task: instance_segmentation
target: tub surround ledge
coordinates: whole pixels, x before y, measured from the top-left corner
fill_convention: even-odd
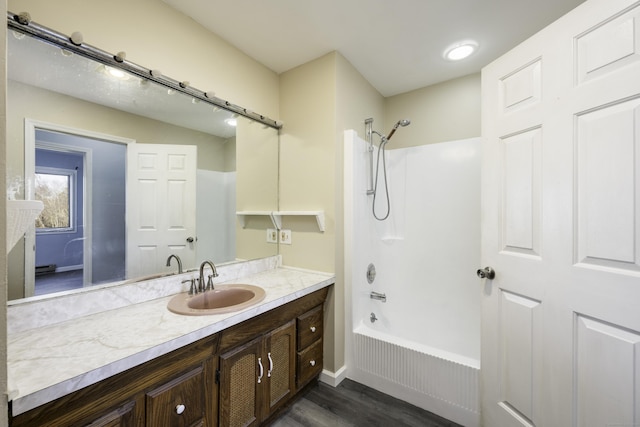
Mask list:
[[[265,289],[266,297],[261,303],[238,312],[206,316],[185,316],[172,313],[166,308],[171,295],[127,305],[54,324],[8,334],[8,364],[9,398],[12,402],[12,414],[17,415],[172,351],[335,283],[334,274],[284,267],[277,267],[242,277],[234,277],[224,283],[242,283],[256,285]],[[179,280],[176,286],[179,291]]]

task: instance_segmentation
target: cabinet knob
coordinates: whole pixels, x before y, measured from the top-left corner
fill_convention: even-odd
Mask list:
[[[310,363],[310,366],[314,367],[316,365],[316,361],[315,360],[311,360],[309,363]]]
[[[181,404],[178,404],[175,409],[176,413],[179,415],[180,415],[184,412],[186,408],[185,405]]]
[[[316,327],[315,326],[311,326],[310,329],[312,333],[316,331]]]

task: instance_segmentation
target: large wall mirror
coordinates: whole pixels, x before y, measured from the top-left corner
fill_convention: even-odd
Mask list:
[[[165,266],[170,254],[181,257],[184,270],[196,268],[204,260],[212,260],[217,264],[277,255],[277,245],[266,242],[267,218],[255,218],[240,225],[235,211],[252,210],[277,210],[278,166],[278,129],[226,110],[144,78],[84,57],[15,30],[8,29],[7,132],[7,189],[9,197],[44,200],[45,208],[33,229],[8,253],[9,300],[113,283],[120,283],[177,271],[177,262]]]

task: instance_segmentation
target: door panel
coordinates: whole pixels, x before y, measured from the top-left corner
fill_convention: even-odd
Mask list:
[[[501,368],[502,403],[522,415],[525,419],[532,419],[533,407],[533,376],[534,372],[533,345],[541,345],[534,337],[534,328],[539,328],[539,310],[540,302],[505,291],[501,291],[501,350],[502,357]]]
[[[503,190],[502,199],[503,210],[502,215],[502,231],[503,241],[502,246],[504,251],[539,256],[540,252],[540,184],[541,166],[540,162],[541,142],[541,128],[535,128],[502,139],[502,155],[504,166],[504,172],[502,178],[502,186]]]
[[[577,262],[626,269],[638,270],[640,266],[635,230],[640,224],[638,206],[639,177],[635,175],[639,165],[636,153],[640,152],[640,98],[629,101],[611,104],[577,117],[577,139],[576,144],[577,156],[577,217],[578,229],[576,234],[578,251]]]
[[[483,70],[482,264],[496,269],[496,279],[483,283],[482,366],[482,418],[486,426],[591,426],[640,424],[638,333],[640,329],[640,194],[640,69],[640,2],[629,0],[588,1]]]
[[[575,362],[577,425],[635,425],[636,420],[633,408],[637,408],[639,395],[636,391],[640,385],[640,334],[605,322],[576,314],[576,342],[577,348]],[[611,366],[617,368],[612,371]]]
[[[157,273],[165,268],[166,260],[170,254],[178,255],[187,269],[195,266],[195,243],[188,243],[187,238],[196,236],[195,222],[196,202],[196,171],[197,154],[195,146],[152,144],[131,144],[128,151],[128,166],[127,225],[128,229],[127,258],[127,277],[137,277]]]

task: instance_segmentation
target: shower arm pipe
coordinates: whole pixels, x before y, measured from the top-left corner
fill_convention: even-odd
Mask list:
[[[373,129],[372,131],[373,118],[369,118],[365,120],[365,138],[368,145],[367,149],[369,154],[369,187],[367,190],[367,195],[371,195],[374,194],[373,169],[373,152],[374,150],[372,141],[372,137]]]
[[[183,82],[178,81],[124,59],[118,55],[114,55],[83,42],[77,44],[73,42],[71,37],[31,21],[26,13],[17,14],[7,11],[7,23],[9,29],[30,35],[43,41],[109,66],[121,69],[144,79],[153,81],[165,87],[185,94],[230,112],[259,122],[267,126],[277,129],[282,129],[282,123],[207,93],[194,88]]]

